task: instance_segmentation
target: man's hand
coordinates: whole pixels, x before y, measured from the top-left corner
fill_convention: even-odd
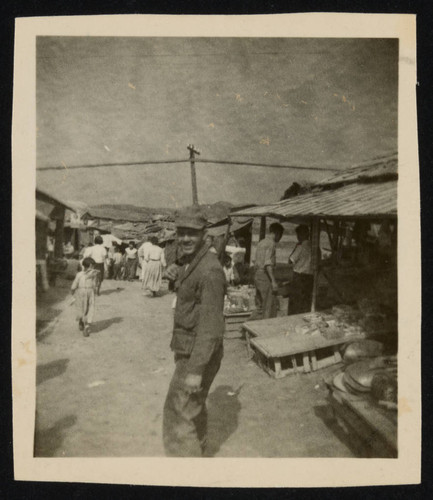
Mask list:
[[[273,281],[272,284],[272,291],[275,295],[278,291],[278,283],[275,281]]]
[[[179,267],[177,264],[170,264],[172,265],[168,266],[165,272],[166,276],[171,280],[174,281],[176,280],[178,275]]]
[[[202,377],[201,375],[191,374],[187,374],[187,375],[184,382],[184,388],[187,393],[192,394],[200,391],[201,389]]]

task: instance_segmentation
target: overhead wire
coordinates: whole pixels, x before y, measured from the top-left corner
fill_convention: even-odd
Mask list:
[[[73,165],[69,166],[65,164],[61,165],[42,167],[38,167],[36,170],[40,172],[54,170],[66,170],[97,168],[134,166],[166,164],[189,163],[191,158],[187,158],[185,159],[177,159],[157,160],[111,163],[91,164]],[[212,159],[194,158],[195,163],[209,163],[225,165],[252,166],[268,168],[279,168],[321,171],[334,171],[338,172],[340,169],[324,167],[310,166],[293,165],[271,164],[255,162],[248,162],[229,160],[218,160]]]

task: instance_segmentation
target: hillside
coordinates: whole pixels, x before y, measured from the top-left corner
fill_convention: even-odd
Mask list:
[[[120,222],[144,222],[148,223],[159,220],[174,220],[177,210],[168,208],[154,208],[124,204],[103,204],[90,207],[90,212],[92,217]],[[209,222],[215,222],[227,216],[227,215],[234,206],[230,203],[226,202],[218,202],[213,204],[206,204],[200,205],[206,216]]]

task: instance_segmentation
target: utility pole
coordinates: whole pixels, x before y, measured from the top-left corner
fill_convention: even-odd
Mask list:
[[[200,154],[200,153],[196,148],[195,150],[194,145],[190,144],[187,147],[190,153],[191,176],[192,186],[192,193],[193,205],[198,205],[197,181],[196,177],[195,162],[195,154],[201,155]]]

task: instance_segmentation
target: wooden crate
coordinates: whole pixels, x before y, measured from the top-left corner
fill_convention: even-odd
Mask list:
[[[225,332],[239,332],[239,338],[241,335],[241,328],[242,324],[249,320],[252,314],[252,311],[246,311],[248,312],[232,313],[224,313],[225,327]]]

